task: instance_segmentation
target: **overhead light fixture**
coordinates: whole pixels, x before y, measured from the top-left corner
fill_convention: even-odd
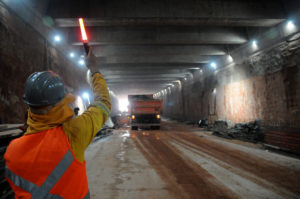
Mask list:
[[[86,99],[90,98],[89,97],[88,93],[86,91],[84,94],[83,92],[83,97]]]
[[[258,41],[254,40],[252,42],[252,47],[255,51],[256,50],[258,46],[257,47],[257,42]]]
[[[218,68],[217,67],[216,63],[214,62],[213,62],[209,65],[214,69]]]
[[[86,92],[84,92],[82,96],[83,98],[87,99],[89,104],[90,104],[89,94]]]
[[[227,59],[229,62],[233,62],[233,59],[231,55],[228,55]]]
[[[54,38],[55,43],[56,42],[60,42],[61,41],[61,37],[59,35],[55,35]]]
[[[74,52],[72,52],[68,55],[72,58],[76,57],[75,56]]]
[[[290,19],[287,23],[286,27],[288,31],[292,31],[295,30],[295,26],[296,27],[293,21],[291,20]]]
[[[204,70],[200,69],[200,73],[203,73],[203,71]]]
[[[82,66],[86,64],[85,63],[83,59],[81,59],[77,62],[80,63],[78,64]]]

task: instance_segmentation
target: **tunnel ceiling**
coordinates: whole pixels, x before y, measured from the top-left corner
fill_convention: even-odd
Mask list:
[[[161,90],[174,81],[180,80],[197,68],[205,67],[210,62],[228,54],[232,50],[247,42],[265,29],[278,24],[287,18],[284,1],[278,0],[200,0],[142,0],[138,1],[128,0],[87,0],[83,1],[65,0],[52,0],[40,6],[45,14],[50,16],[54,19],[55,25],[78,53],[84,54],[80,38],[77,17],[84,17],[87,25],[90,44],[94,47],[94,51],[100,62],[99,68],[106,78],[109,87],[119,95],[138,93],[154,93]]]

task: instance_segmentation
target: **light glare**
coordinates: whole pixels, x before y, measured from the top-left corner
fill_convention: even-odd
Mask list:
[[[80,59],[78,63],[81,65],[84,65],[85,63],[83,59]]]
[[[257,42],[258,41],[254,40],[252,42],[252,47],[255,51],[257,48]]]
[[[84,92],[82,96],[83,96],[83,98],[87,99],[89,105],[90,103],[89,94],[86,92]]]
[[[217,66],[215,62],[213,62],[209,65],[213,68],[216,69]]]
[[[119,99],[119,110],[122,112],[127,112],[128,111],[128,107],[129,103],[127,98],[121,98],[123,99]]]
[[[86,93],[83,93],[83,97],[86,99],[90,98],[89,97],[88,93],[84,92]]]
[[[83,101],[81,97],[79,96],[77,96],[76,103],[75,103],[79,109],[78,115],[81,115],[84,111],[85,109]]]
[[[56,42],[60,42],[61,41],[61,37],[58,35],[57,34],[54,38],[55,43]]]
[[[72,57],[73,59],[75,55],[72,51],[70,54],[71,59]]]
[[[288,21],[287,26],[286,26],[289,31],[293,31],[295,28],[295,23],[294,25],[293,21]]]

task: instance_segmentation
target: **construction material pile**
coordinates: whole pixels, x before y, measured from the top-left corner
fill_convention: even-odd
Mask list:
[[[231,128],[228,128],[228,125],[226,121],[218,120],[219,121],[215,121],[215,122],[209,129],[213,131],[213,135],[219,136],[225,138],[232,139],[236,139],[244,141],[256,143],[257,142],[263,142],[264,140],[264,132],[261,126],[261,122],[260,120],[256,120],[252,122],[244,123],[239,123],[235,124],[235,126]]]

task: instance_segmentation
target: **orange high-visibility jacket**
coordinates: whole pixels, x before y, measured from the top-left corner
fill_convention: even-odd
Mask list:
[[[50,198],[57,199],[84,199],[89,198],[88,182],[87,180],[85,162],[79,162],[75,157],[69,142],[68,138],[61,126],[30,135],[25,135],[12,141],[5,154],[6,166],[6,177],[15,194],[15,198],[34,199]]]

